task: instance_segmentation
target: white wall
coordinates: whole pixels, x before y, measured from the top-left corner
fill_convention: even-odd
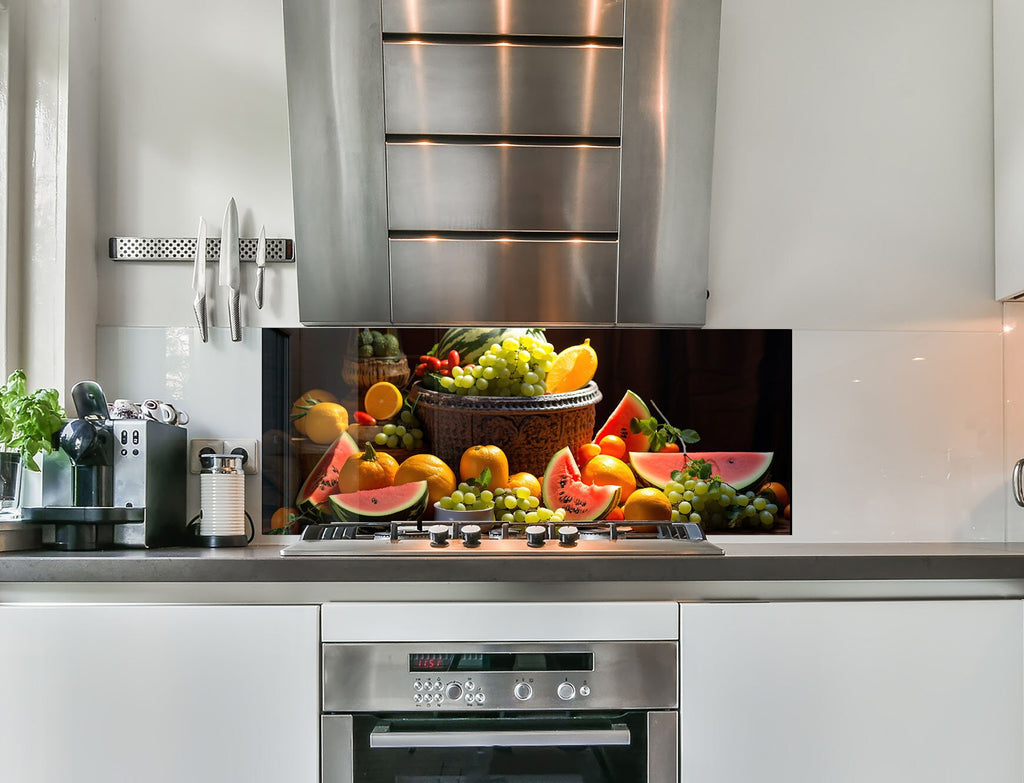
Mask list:
[[[1002,317],[993,293],[992,15],[989,3],[964,0],[724,0],[715,163],[708,328],[790,328],[794,330],[794,537],[797,541],[998,541],[1007,537],[1006,474],[1003,450]],[[102,0],[99,235],[188,236],[204,214],[216,237],[224,204],[232,194],[241,206],[243,237],[265,223],[270,236],[293,235],[280,1],[274,0]],[[163,267],[100,259],[101,324],[112,328],[191,325],[189,265]],[[259,314],[245,301],[246,324],[293,325],[297,323],[294,270],[274,268],[268,279],[270,306]],[[189,401],[199,423],[219,416],[215,403]],[[227,343],[221,347],[224,370],[244,358]],[[1024,539],[1024,524],[1012,523],[1010,535]],[[215,323],[223,325],[224,302],[218,300]]]

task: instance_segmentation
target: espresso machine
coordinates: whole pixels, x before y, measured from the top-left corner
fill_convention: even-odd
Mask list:
[[[183,544],[186,521],[187,432],[185,428],[149,419],[111,419],[102,388],[91,380],[75,384],[71,394],[78,417],[68,421],[59,434],[59,447],[44,458],[42,469],[42,506],[22,508],[22,520],[42,524],[43,543],[62,550],[89,550],[113,547],[156,547]]]

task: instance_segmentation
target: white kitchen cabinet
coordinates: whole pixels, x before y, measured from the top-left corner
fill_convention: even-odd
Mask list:
[[[681,606],[681,685],[682,783],[948,783],[1019,783],[1024,777],[1022,742],[1024,735],[1024,615],[1021,601],[957,601],[706,604]]]
[[[0,607],[0,780],[22,783],[172,783],[224,783],[228,781],[312,783],[318,780],[319,747],[318,608],[301,606],[37,605]]]

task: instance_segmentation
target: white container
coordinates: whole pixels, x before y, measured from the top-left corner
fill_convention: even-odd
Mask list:
[[[233,454],[206,454],[201,456],[200,493],[201,516],[199,531],[200,543],[209,546],[245,546],[248,542],[246,535],[245,491],[242,456]]]

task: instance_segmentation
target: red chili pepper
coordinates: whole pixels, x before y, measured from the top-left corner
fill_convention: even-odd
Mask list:
[[[446,376],[450,376],[451,374],[451,368],[447,366],[443,366],[440,370],[440,374]]]
[[[371,426],[377,423],[376,419],[365,411],[357,410],[353,415],[354,421],[358,424]]]
[[[448,355],[447,360],[448,366],[451,367],[458,366],[460,363],[460,357],[458,351],[454,350],[451,350]]]
[[[428,366],[433,370],[439,370],[442,364],[440,359],[436,357],[427,355],[420,356],[420,361]]]
[[[414,373],[417,377],[421,377],[425,374],[427,367],[427,363],[420,363],[415,369]]]

